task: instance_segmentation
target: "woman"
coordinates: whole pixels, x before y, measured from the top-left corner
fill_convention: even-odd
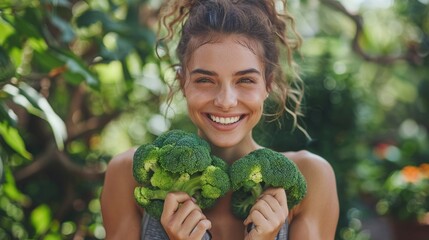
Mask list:
[[[289,63],[289,69],[293,70],[292,51],[299,46],[300,40],[293,29],[293,20],[288,14],[282,15],[278,14],[275,8],[276,0],[178,0],[171,1],[163,18],[163,22],[169,31],[167,39],[171,38],[176,27],[181,26],[180,39],[177,49],[179,64],[177,75],[181,90],[186,100],[190,118],[198,129],[198,134],[211,144],[213,154],[231,163],[254,150],[262,148],[252,137],[252,130],[262,117],[264,101],[270,96],[279,102],[279,116],[285,110],[297,118],[302,92],[292,87],[298,85],[289,83],[279,67],[282,51]],[[231,192],[221,198],[213,208],[202,211],[190,196],[181,192],[170,193],[166,198],[160,223],[146,215],[133,199],[133,191],[137,184],[132,177],[132,158],[135,150],[130,150],[112,159],[108,167],[101,199],[104,224],[108,239],[206,239],[210,232],[212,239],[259,239],[328,240],[334,238],[339,211],[334,172],[330,165],[320,157],[305,151],[283,153],[296,163],[307,181],[308,193],[301,203],[289,211],[287,205],[287,196],[283,189],[273,188],[266,190],[253,207],[247,219],[243,221],[233,216],[230,210]],[[286,36],[291,33],[295,33],[295,40]],[[254,227],[249,230],[246,226],[252,222]],[[296,106],[292,109],[286,107],[286,99],[289,106]]]

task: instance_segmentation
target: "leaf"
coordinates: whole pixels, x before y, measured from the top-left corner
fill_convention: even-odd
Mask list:
[[[71,25],[66,21],[59,17],[55,15],[51,15],[51,20],[54,25],[61,31],[61,41],[67,43],[69,43],[74,40],[75,36],[74,30],[73,29]]]
[[[0,185],[2,185],[4,180],[3,176],[4,176],[3,160],[2,159],[1,154],[0,157]]]
[[[52,51],[48,50],[46,51],[34,51],[33,55],[34,63],[37,64],[38,69],[40,69],[45,72],[49,72],[56,68],[64,66],[64,62],[59,59],[56,55],[54,55]],[[80,83],[80,81],[76,81],[73,83]]]
[[[51,233],[47,234],[44,238],[44,240],[61,240],[62,238],[62,236],[58,233]]]
[[[69,82],[75,84],[79,84],[83,79],[90,86],[95,89],[98,89],[100,84],[98,79],[93,72],[90,71],[84,62],[72,53],[62,49],[52,48],[46,51],[35,51],[34,56],[35,62],[47,72],[51,72],[54,68],[55,69],[60,67],[68,69],[63,73],[68,78],[64,78]]]
[[[7,37],[8,37],[16,31],[11,25],[8,21],[0,21],[0,32],[3,34],[0,34],[0,43],[2,43],[2,45]]]
[[[98,22],[104,22],[106,18],[103,12],[95,10],[88,10],[76,18],[76,24],[79,28],[88,27]]]
[[[51,126],[57,145],[59,149],[63,149],[63,145],[64,141],[67,137],[67,132],[65,124],[61,118],[56,114],[50,105],[49,102],[30,86],[24,83],[20,83],[21,93],[29,99],[31,99],[37,103],[37,107],[44,113],[44,118]]]
[[[20,135],[17,129],[9,125],[8,122],[4,121],[0,123],[0,134],[5,142],[9,145],[12,149],[23,157],[30,160],[32,158],[31,154],[27,151],[23,140]]]
[[[52,220],[51,211],[51,210],[48,205],[44,204],[42,204],[36,208],[31,212],[30,219],[33,226],[35,230],[37,235],[43,234],[44,233],[48,230]]]
[[[28,112],[41,118],[47,121],[50,125],[57,145],[59,149],[63,149],[64,145],[64,142],[67,137],[67,133],[65,124],[62,120],[54,111],[46,99],[47,98],[42,97],[38,92],[28,85],[22,82],[20,82],[19,87],[9,84],[4,86],[3,90],[12,96],[15,103],[25,108]]]
[[[65,63],[67,67],[70,72],[78,74],[82,76],[85,80],[88,85],[96,89],[100,88],[99,87],[99,81],[93,73],[86,67],[85,63],[83,63],[81,59],[78,58],[71,53],[68,53],[60,50],[56,50],[56,56]]]
[[[71,3],[69,1],[65,0],[45,0],[41,2],[43,2],[52,4],[52,5],[57,7],[59,6],[66,7],[70,7],[71,5]]]
[[[0,82],[2,82],[10,80],[15,74],[16,69],[9,57],[7,52],[0,46]]]
[[[43,112],[39,109],[36,107],[37,103],[27,98],[20,93],[20,89],[12,84],[8,84],[3,87],[3,91],[11,96],[13,101],[17,104],[25,108],[28,112],[41,118],[43,118]]]
[[[16,17],[14,26],[17,32],[18,33],[23,36],[36,38],[37,39],[43,39],[43,34],[40,26],[41,20],[40,14],[41,13],[37,12],[41,10],[30,8],[26,8],[24,15],[21,17]]]
[[[5,181],[2,186],[4,191],[5,195],[12,200],[18,202],[23,205],[24,205],[28,204],[30,200],[27,196],[20,192],[16,186],[16,185],[12,172],[8,166],[7,165],[3,165],[4,173],[4,179]]]

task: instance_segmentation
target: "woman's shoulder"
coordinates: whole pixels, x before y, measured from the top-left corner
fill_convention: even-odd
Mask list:
[[[127,165],[132,165],[133,157],[136,150],[136,148],[131,148],[114,156],[112,158],[109,162],[108,164],[108,168],[113,168],[115,169],[120,168]]]
[[[316,188],[317,191],[326,190],[331,190],[336,187],[335,173],[330,163],[322,157],[318,155],[305,150],[294,152],[285,152],[284,155],[294,162],[304,176],[307,182],[309,193],[310,195]]]
[[[101,198],[101,207],[104,225],[106,230],[107,238],[115,238],[115,236],[128,236],[127,239],[137,239],[140,233],[141,212],[142,211],[135,201],[133,193],[137,183],[134,179],[132,172],[133,158],[135,149],[130,149],[113,157],[110,161],[107,167]]]
[[[106,178],[115,178],[115,179],[119,178],[123,179],[123,181],[127,180],[129,182],[134,182],[134,178],[132,177],[133,161],[133,157],[136,150],[136,148],[132,148],[125,151],[114,156],[109,162],[107,166],[106,173]]]
[[[303,174],[308,173],[316,174],[322,176],[326,176],[327,173],[329,177],[330,176],[335,176],[331,164],[327,160],[320,156],[306,150],[300,150],[302,151],[290,152],[284,152],[283,154],[295,163]]]
[[[303,200],[289,212],[289,217],[291,224],[293,221],[292,228],[295,224],[295,234],[306,233],[310,236],[320,236],[316,239],[333,239],[339,216],[339,205],[335,174],[333,169],[327,160],[317,155],[307,151],[300,151],[298,152],[289,152],[284,154],[286,156],[296,163],[296,164],[306,180],[307,184],[307,193]],[[291,236],[292,238],[296,236]]]

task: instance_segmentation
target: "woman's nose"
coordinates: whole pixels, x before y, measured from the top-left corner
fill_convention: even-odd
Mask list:
[[[236,106],[237,104],[237,94],[236,92],[233,88],[229,87],[222,87],[218,92],[214,100],[214,104],[215,106],[220,108],[225,111],[225,110],[229,110],[231,108]]]

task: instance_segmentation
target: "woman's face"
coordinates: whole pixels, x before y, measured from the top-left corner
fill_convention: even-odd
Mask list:
[[[201,136],[217,147],[233,147],[241,143],[252,142],[252,130],[261,118],[264,101],[268,94],[264,76],[264,68],[260,56],[260,51],[256,43],[239,35],[229,35],[221,37],[218,41],[207,43],[197,48],[189,59],[184,80],[183,91],[186,98],[190,118],[198,128]]]

